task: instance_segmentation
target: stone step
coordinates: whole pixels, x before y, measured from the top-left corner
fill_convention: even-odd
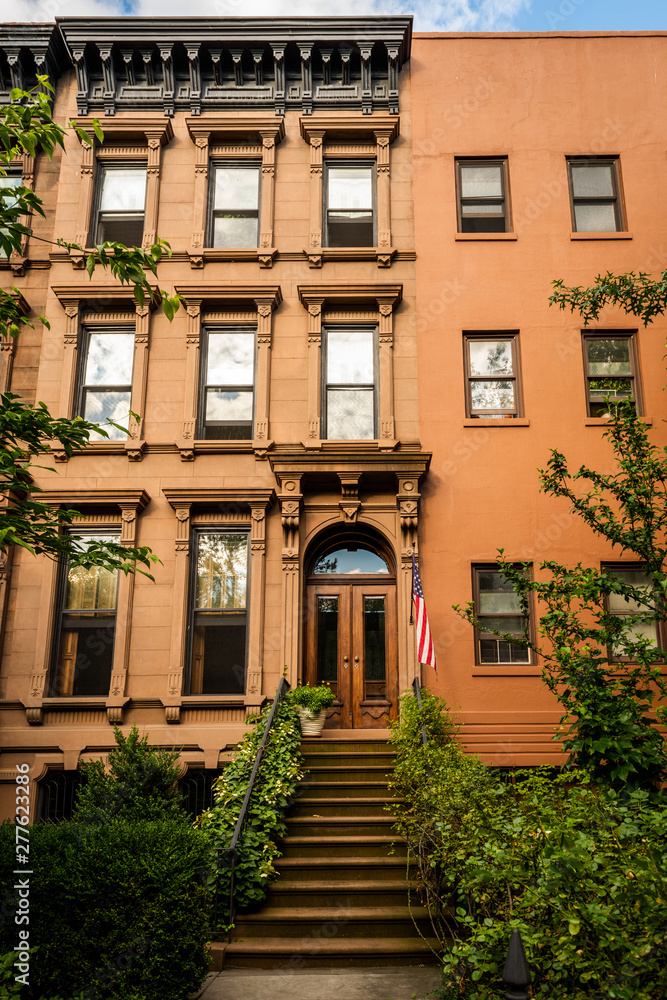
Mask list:
[[[415,883],[403,880],[371,881],[360,880],[331,882],[331,880],[294,882],[286,881],[281,877],[271,887],[265,903],[267,907],[316,907],[381,906],[393,907],[405,905],[409,895],[412,905],[420,905]]]
[[[348,784],[363,781],[377,781],[391,778],[391,770],[382,765],[363,764],[347,766],[334,764],[319,766],[310,766],[307,771],[301,787],[308,788],[314,784],[331,782]]]
[[[319,836],[337,837],[342,836],[363,836],[392,835],[395,819],[387,813],[383,815],[375,816],[360,815],[322,816],[315,813],[308,816],[290,816],[285,819],[289,837],[300,836],[310,837]]]
[[[352,881],[387,881],[394,880],[399,883],[406,883],[406,863],[404,858],[394,856],[375,858],[352,856],[341,858],[305,858],[301,857],[277,859],[275,865],[282,883],[290,882],[331,880],[332,883]]]
[[[354,752],[336,753],[324,752],[312,753],[307,751],[303,755],[306,767],[317,766],[326,766],[343,767],[365,765],[383,766],[389,771],[393,771],[395,764],[395,755],[388,753],[370,753]]]
[[[332,837],[326,836],[290,836],[285,837],[280,843],[284,858],[328,858],[335,863],[348,857],[386,859],[391,853],[395,856],[405,857],[407,852],[407,844],[390,835],[348,835]]]
[[[240,942],[255,938],[283,938],[306,939],[320,936],[331,940],[335,938],[346,939],[363,937],[376,939],[405,937],[416,933],[415,922],[421,933],[427,936],[433,933],[427,910],[422,907],[408,909],[407,905],[395,907],[370,906],[364,907],[345,906],[337,907],[263,907],[259,913],[238,916],[231,938],[232,942]]]
[[[369,818],[374,817],[386,817],[390,815],[385,810],[385,805],[398,806],[402,804],[404,800],[399,798],[362,797],[354,798],[334,797],[328,798],[314,798],[308,794],[303,797],[295,800],[287,820],[300,818],[321,817],[338,817],[352,821],[357,817]],[[336,786],[338,793],[343,790]]]
[[[373,798],[385,801],[390,799],[387,781],[375,780],[360,781],[362,780],[346,781],[343,787],[340,781],[323,781],[302,782],[300,786],[306,798],[333,798],[340,799],[343,791],[348,793],[350,799],[361,798]]]
[[[352,740],[319,738],[301,741],[301,753],[333,753],[337,754],[354,753],[394,753],[392,745],[385,740]]]
[[[439,964],[440,945],[436,939],[429,938],[425,941],[414,932],[414,936],[393,938],[345,938],[337,937],[330,939],[312,934],[296,943],[293,938],[281,937],[248,940],[241,942],[232,942],[227,948],[225,954],[225,968],[279,968],[292,969],[332,967],[403,966],[414,964]]]

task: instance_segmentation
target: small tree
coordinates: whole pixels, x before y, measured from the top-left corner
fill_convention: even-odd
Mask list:
[[[0,501],[3,513],[0,529],[0,552],[16,544],[35,554],[68,557],[72,566],[98,565],[128,573],[158,561],[148,548],[123,546],[110,540],[91,540],[87,546],[78,545],[75,532],[66,533],[81,515],[73,510],[57,509],[38,500],[41,489],[33,483],[32,469],[50,467],[35,464],[35,460],[51,454],[52,443],[57,441],[68,456],[86,447],[93,432],[108,438],[106,428],[77,417],[71,420],[54,418],[44,403],[29,404],[9,391],[0,398]],[[39,76],[39,86],[29,91],[13,89],[9,104],[0,108],[0,254],[7,258],[20,253],[25,236],[38,239],[26,223],[35,213],[45,216],[42,201],[29,188],[3,186],[2,179],[15,158],[25,152],[34,157],[38,150],[50,158],[58,145],[63,148],[67,130],[52,119],[49,78]],[[58,238],[55,245],[83,257],[89,278],[99,265],[124,284],[132,284],[135,298],[139,304],[159,298],[165,315],[171,320],[182,299],[150,285],[149,275],[157,276],[157,267],[164,253],[170,254],[169,245],[161,239],[148,250],[127,247],[117,242],[103,242],[89,251]],[[0,289],[0,338],[16,338],[24,326],[34,326],[22,313],[18,288]],[[83,141],[92,144],[94,139],[84,130],[70,123]],[[98,122],[93,123],[97,139],[104,140]],[[40,320],[48,328],[48,320],[41,315]]]
[[[187,820],[187,815],[176,783],[178,772],[175,762],[179,751],[170,751],[149,745],[147,734],[141,738],[135,724],[126,738],[117,726],[114,730],[116,745],[109,753],[109,767],[107,773],[101,760],[79,763],[79,770],[85,782],[78,795],[72,819],[75,823],[100,824],[120,820],[134,822],[166,819]]]

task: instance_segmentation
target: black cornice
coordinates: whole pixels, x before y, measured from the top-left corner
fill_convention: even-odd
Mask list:
[[[8,93],[12,87],[27,88],[34,85],[36,75],[48,75],[54,81],[67,69],[71,68],[71,60],[60,32],[52,23],[1,23],[0,28],[0,93]]]

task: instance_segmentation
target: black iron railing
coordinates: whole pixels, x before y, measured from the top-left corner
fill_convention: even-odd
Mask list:
[[[418,677],[415,677],[412,684],[419,709],[423,708],[422,707],[421,686]],[[428,735],[425,726],[422,726],[422,742],[424,746],[428,744]]]
[[[218,870],[222,866],[228,869],[230,874],[227,924],[233,924],[236,912],[236,908],[234,900],[235,876],[235,867],[238,847],[247,818],[249,805],[264,753],[275,718],[278,706],[290,688],[289,683],[281,676],[265,727],[261,742],[258,748],[246,791],[234,831],[229,846],[225,849],[218,852]],[[217,928],[218,906],[218,892],[216,879],[214,922]]]

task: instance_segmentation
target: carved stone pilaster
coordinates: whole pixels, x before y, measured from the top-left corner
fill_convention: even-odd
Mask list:
[[[191,504],[181,506],[176,509],[176,517],[177,527],[175,543],[175,552],[189,553],[190,549],[190,516]]]
[[[281,506],[281,520],[283,532],[283,545],[282,554],[283,562],[297,560],[299,555],[299,528],[300,514],[303,495],[300,488],[301,484],[301,475],[280,477],[280,489],[278,496]]]
[[[407,560],[415,550],[417,540],[419,505],[419,477],[409,477],[398,476],[399,487],[397,493],[397,503],[400,521],[401,535],[401,545],[402,557]]]
[[[341,490],[342,498],[339,505],[343,519],[348,522],[355,522],[361,509],[361,504],[358,493],[360,477],[358,473],[338,473],[338,477],[341,485]]]

